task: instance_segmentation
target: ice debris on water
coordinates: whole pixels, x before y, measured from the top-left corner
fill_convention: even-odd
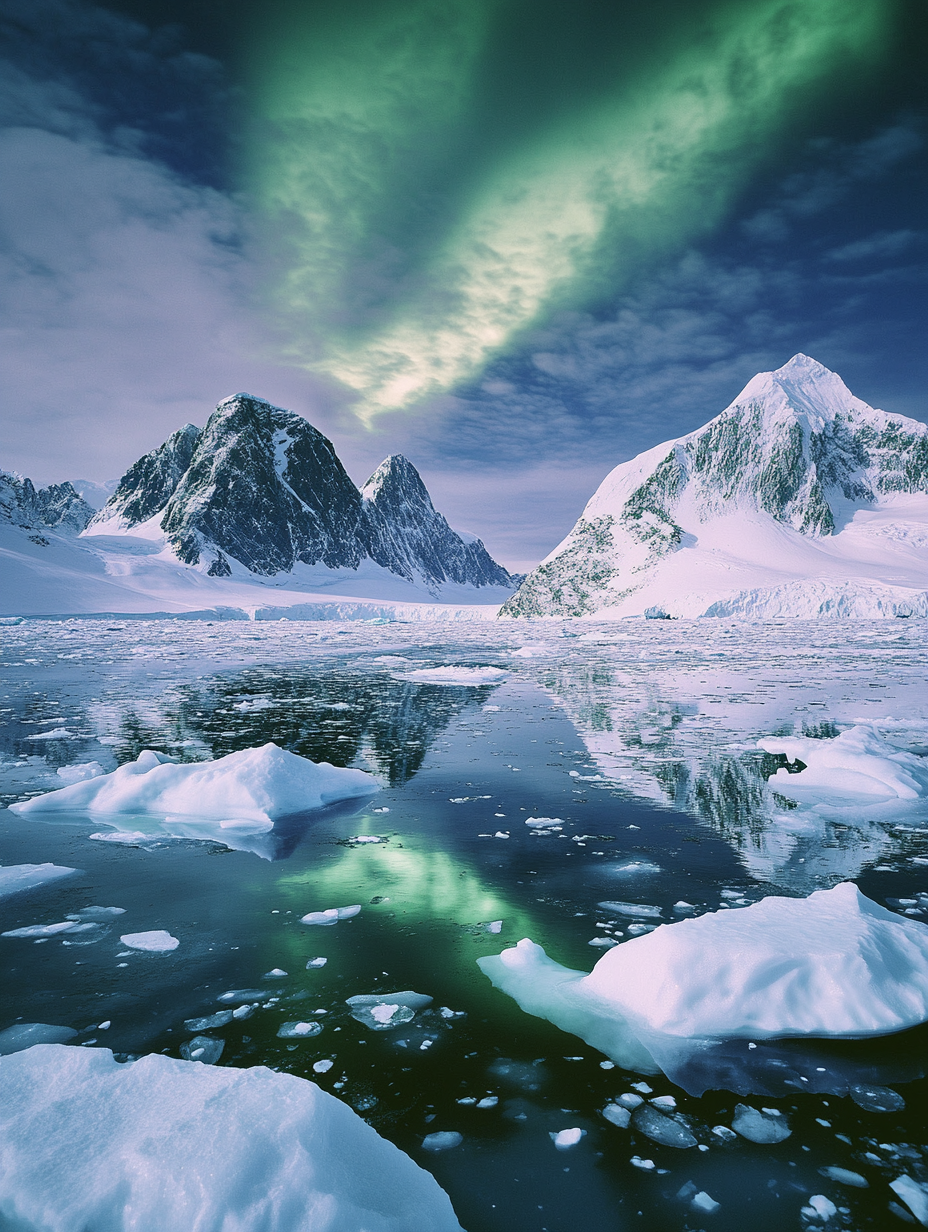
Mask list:
[[[891,1181],[889,1186],[894,1192],[905,1204],[920,1223],[928,1228],[928,1184],[916,1181],[906,1173]]]
[[[476,1108],[485,1110],[493,1108],[498,1105],[498,1096],[493,1095],[491,1096],[487,1096],[476,1102]]]
[[[0,866],[0,898],[33,889],[64,877],[77,874],[78,870],[64,866],[57,866],[51,863]]]
[[[502,931],[503,922],[502,920],[496,920],[485,924],[485,930],[489,933],[494,934],[498,934]]]
[[[432,668],[418,669],[406,674],[405,678],[426,683],[456,685],[460,684],[475,686],[497,682],[503,679],[508,673],[503,669],[489,666],[471,667],[451,665],[444,665]]]
[[[463,1137],[458,1131],[439,1131],[426,1135],[422,1143],[423,1150],[438,1152],[455,1148],[462,1143]]]
[[[744,1104],[736,1104],[731,1128],[740,1136],[756,1143],[765,1144],[774,1144],[785,1140],[792,1135],[788,1120],[779,1110],[773,1109],[759,1110]]]
[[[837,1206],[825,1195],[814,1195],[809,1198],[808,1203],[800,1212],[808,1219],[812,1219],[824,1223],[829,1221],[837,1212]]]
[[[73,921],[66,920],[47,925],[31,925],[3,932],[0,936],[10,938],[29,939],[43,937],[49,937],[64,933],[72,932],[82,926]]]
[[[632,1114],[632,1122],[635,1129],[653,1141],[663,1145],[680,1149],[690,1148],[697,1145],[696,1139],[685,1124],[672,1117],[667,1115],[648,1105],[642,1105]]]
[[[288,1021],[283,1023],[277,1031],[278,1038],[293,1039],[309,1038],[319,1034],[323,1029],[322,1024],[317,1021],[313,1022]]]
[[[556,1149],[563,1151],[574,1147],[579,1144],[586,1131],[578,1127],[572,1127],[556,1132],[548,1132]]]
[[[391,1030],[412,1020],[418,1010],[426,1008],[432,1003],[433,997],[407,990],[388,994],[366,994],[353,996],[345,1001],[351,1009],[352,1017],[372,1030],[379,1031]]]
[[[229,990],[221,994],[216,998],[218,1002],[228,1004],[239,1004],[254,1000],[261,1000],[267,995],[266,990],[256,989],[237,989],[233,990]]]
[[[307,961],[306,966],[306,970],[320,968],[325,966],[328,961],[326,957],[316,957]]]
[[[928,762],[925,758],[899,749],[884,739],[873,725],[859,724],[831,738],[819,739],[792,736],[763,738],[757,746],[770,753],[785,755],[789,762],[803,761],[805,768],[794,774],[781,767],[769,781],[776,791],[800,803],[845,806],[857,803],[918,800],[928,796]]]
[[[309,925],[315,925],[328,926],[336,924],[341,920],[352,918],[360,912],[361,908],[359,904],[338,908],[334,908],[308,913],[301,918],[300,922]]]
[[[170,952],[176,949],[180,944],[179,940],[165,930],[152,930],[146,932],[127,934],[120,937],[120,942],[131,949],[149,952]]]
[[[632,1165],[642,1170],[649,1171],[655,1170],[656,1166],[653,1160],[649,1159],[645,1159],[637,1155],[631,1157],[630,1162]]]
[[[631,1118],[631,1111],[626,1107],[621,1106],[617,1103],[609,1103],[602,1110],[602,1115],[606,1120],[620,1128],[628,1128]]]
[[[189,1031],[200,1032],[224,1026],[233,1021],[233,1010],[221,1010],[211,1015],[184,1020],[184,1028]]]
[[[279,968],[275,968],[263,974],[265,975],[261,978],[268,979],[273,979],[285,977],[289,974],[284,970]]]
[[[840,1184],[855,1188],[869,1188],[869,1183],[866,1178],[859,1173],[837,1166],[826,1166],[819,1169],[820,1174]]]
[[[848,1092],[853,1102],[866,1111],[875,1112],[897,1112],[905,1109],[905,1099],[893,1089],[873,1084],[856,1084],[849,1087]]]
[[[658,906],[606,900],[596,904],[599,908],[610,913],[629,917],[648,918],[660,918],[662,909]]]
[[[313,1063],[313,1072],[321,1074],[326,1073],[332,1069],[334,1065],[334,1061],[327,1059],[322,1059]]]
[[[224,1041],[211,1036],[198,1035],[180,1045],[180,1052],[183,1059],[209,1065],[215,1064],[219,1059],[224,1049]]]
[[[711,1214],[720,1208],[720,1203],[712,1198],[706,1191],[699,1191],[693,1197],[690,1204],[692,1208],[701,1212]]]

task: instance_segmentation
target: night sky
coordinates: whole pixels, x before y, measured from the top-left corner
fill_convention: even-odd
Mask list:
[[[858,396],[889,411],[928,420],[926,329],[928,76],[928,12],[921,0],[268,0],[129,0],[104,6],[60,0],[3,2],[0,152],[0,300],[5,431],[0,465],[42,481],[112,478],[187,420],[202,425],[218,399],[243,389],[300,413],[328,435],[358,483],[391,451],[409,455],[453,525],[476,532],[506,565],[527,568],[556,545],[610,467],[719,413],[752,375],[804,351],[840,373]]]

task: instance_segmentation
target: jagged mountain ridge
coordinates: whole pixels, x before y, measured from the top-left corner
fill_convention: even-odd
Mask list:
[[[619,615],[641,614],[649,600],[677,602],[677,615],[707,615],[714,599],[712,614],[728,614],[725,604],[731,596],[780,585],[785,614],[796,601],[795,580],[826,579],[821,603],[834,602],[834,586],[862,571],[877,584],[912,583],[907,562],[922,543],[920,530],[896,534],[887,526],[868,529],[866,514],[888,509],[898,497],[923,499],[928,490],[928,427],[916,421],[876,410],[852,395],[838,375],[801,353],[775,372],[757,374],[727,409],[697,431],[663,444],[615,468],[592,497],[571,533],[530,576],[501,612],[505,616],[587,616],[606,611]],[[883,534],[884,546],[905,551],[879,575],[876,544],[862,541]],[[849,548],[864,555],[856,566],[847,558]],[[840,602],[847,613],[854,606],[845,593]],[[748,603],[755,615],[762,606],[755,597]]]
[[[88,534],[128,533],[147,523],[164,534],[180,561],[188,565],[204,565],[209,576],[230,576],[230,560],[263,578],[291,572],[298,565],[355,570],[367,559],[410,581],[420,580],[431,592],[448,580],[466,586],[514,585],[508,573],[490,557],[480,540],[461,538],[435,510],[416,468],[399,454],[387,459],[359,492],[326,437],[299,416],[244,393],[221,402],[201,433],[190,424],[129,469],[108,504],[93,518]]]
[[[59,533],[76,535],[85,529],[95,511],[77,492],[69,482],[36,489],[31,480],[9,472],[0,471],[0,519],[24,530],[52,529]]]

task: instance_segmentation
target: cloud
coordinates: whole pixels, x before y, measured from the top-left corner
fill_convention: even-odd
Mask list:
[[[924,234],[911,229],[902,229],[892,232],[882,231],[833,249],[824,254],[826,260],[839,263],[863,261],[877,259],[881,260],[896,258],[924,239]]]

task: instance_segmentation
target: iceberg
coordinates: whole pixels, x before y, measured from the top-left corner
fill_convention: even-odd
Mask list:
[[[380,789],[376,779],[362,770],[335,767],[327,763],[316,763],[271,744],[243,750],[206,762],[179,764],[165,754],[145,749],[135,762],[127,763],[111,773],[79,782],[11,806],[11,810],[23,814],[72,811],[113,814],[181,814],[212,819],[273,823],[276,819],[343,800],[370,795]]]
[[[235,1069],[153,1055],[119,1065],[109,1049],[40,1045],[0,1060],[0,1100],[7,1111],[0,1134],[5,1165],[0,1180],[0,1219],[16,1226],[80,1232],[89,1227],[124,1232],[130,1228],[234,1228],[238,1232],[345,1232],[363,1228],[371,1232],[462,1232],[448,1197],[431,1176],[369,1126],[352,1109],[308,1080],[260,1067]]]
[[[579,1036],[621,1066],[649,1074],[662,1070],[684,1086],[688,1064],[731,1040],[863,1039],[894,1034],[928,1021],[928,926],[893,913],[864,897],[854,883],[844,883],[801,899],[769,897],[747,907],[729,909],[664,925],[606,951],[589,975],[560,965],[528,938],[515,947],[476,961],[492,983],[517,1001],[523,1009]],[[742,1062],[722,1048],[722,1069],[737,1070]],[[702,1090],[713,1084],[712,1067],[703,1065]],[[726,1085],[737,1090],[739,1078],[727,1074]],[[849,1079],[844,1075],[839,1086],[847,1092]]]
[[[837,806],[914,802],[928,798],[928,759],[899,749],[890,743],[870,724],[859,724],[832,738],[818,739],[806,737],[767,737],[758,741],[758,747],[769,753],[785,755],[790,764],[800,760],[806,767],[795,774],[781,768],[767,781],[778,793],[806,806],[821,804]]]

